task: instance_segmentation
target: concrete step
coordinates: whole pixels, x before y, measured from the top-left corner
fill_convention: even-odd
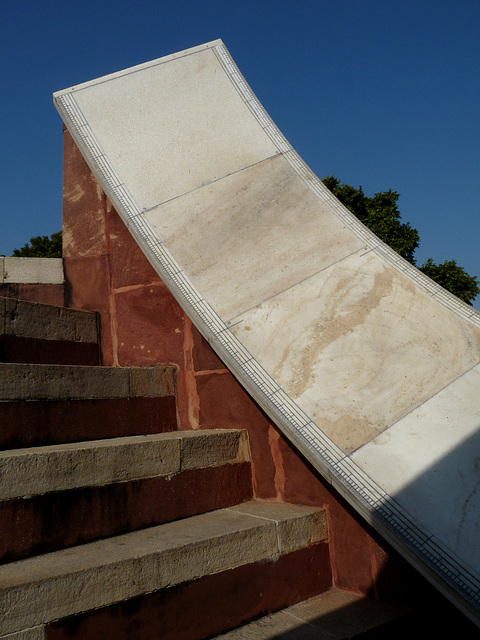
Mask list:
[[[0,476],[2,480],[0,487],[0,501],[29,497],[57,491],[93,486],[99,486],[157,476],[170,476],[187,470],[248,460],[248,446],[245,432],[234,430],[199,430],[195,431],[183,431],[73,443],[0,452]]]
[[[155,397],[173,390],[172,367],[103,367],[89,366],[0,363],[0,402],[15,401],[98,399],[132,397]]]
[[[283,559],[307,550],[310,555],[308,562],[311,569],[315,553],[327,550],[325,571],[329,571],[326,521],[324,511],[313,508],[276,503],[249,502],[241,505],[56,552],[11,563],[0,567],[0,636],[31,629],[31,633],[43,632],[35,628],[46,626],[46,637],[116,638],[167,638],[162,629],[156,626],[152,612],[153,600],[165,589],[171,602],[182,592],[181,586],[190,583],[194,590],[197,581],[223,576],[226,581],[232,572],[259,563],[265,572],[268,564],[281,566]],[[248,593],[254,583],[248,571],[242,584],[237,581],[232,606],[242,598],[243,588]],[[302,587],[305,577],[299,573],[300,564],[295,561],[296,593],[302,599]],[[160,601],[158,615],[170,615],[175,609]],[[183,620],[176,620],[176,638],[187,637],[178,632],[188,618],[186,610]],[[113,626],[98,624],[98,615],[117,620]],[[213,621],[204,637],[220,632],[217,621]],[[212,600],[213,592],[201,585],[200,593]],[[92,616],[96,636],[87,631]],[[220,593],[227,593],[220,580]],[[214,610],[218,610],[219,601],[214,599]],[[79,618],[62,620],[79,613]],[[325,584],[317,584],[318,592]],[[202,612],[196,609],[197,618]]]
[[[386,603],[337,589],[332,588],[320,594],[280,611],[256,620],[224,634],[216,636],[216,640],[276,640],[282,638],[290,640],[343,640],[357,638],[402,638],[410,636],[414,628],[411,621],[412,607]]]
[[[2,428],[0,435],[0,449],[34,446],[170,431],[176,429],[175,384],[175,367],[126,368],[86,366],[0,363],[0,421]]]
[[[0,452],[0,501],[0,562],[5,562],[147,527],[236,504],[253,498],[246,432],[234,430],[176,432],[119,438]]]
[[[98,322],[96,313],[13,299],[0,296],[0,362],[63,364],[98,365],[100,360]]]

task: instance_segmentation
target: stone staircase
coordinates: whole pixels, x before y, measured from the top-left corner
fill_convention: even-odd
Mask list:
[[[474,637],[478,630],[445,603],[414,611],[411,607],[383,603],[335,588],[333,584],[326,513],[322,508],[254,500],[247,431],[229,429],[177,431],[174,366],[128,368],[101,366],[97,314],[0,297],[0,640],[204,640],[211,638],[230,640],[315,640],[319,639],[428,637],[452,623],[463,637]]]
[[[423,634],[445,627],[436,605],[433,614],[378,602],[332,587],[327,519],[323,509],[254,500],[247,431],[235,430],[177,431],[174,367],[113,368],[101,366],[97,314],[0,297],[0,640],[124,640],[200,640],[214,637],[235,640],[312,640],[322,638],[402,638],[414,631]],[[467,638],[473,630],[464,620],[446,613]]]
[[[101,367],[96,314],[0,298],[0,567],[0,637],[11,640],[110,639],[202,639],[212,637],[332,588],[326,516],[322,509],[253,500],[247,432],[235,430],[177,431],[175,408],[175,371],[170,367],[121,368]]]

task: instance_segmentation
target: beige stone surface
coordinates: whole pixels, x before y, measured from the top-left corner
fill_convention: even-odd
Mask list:
[[[411,515],[426,526],[428,530],[465,561],[476,572],[480,572],[480,562],[477,545],[471,543],[480,536],[479,454],[480,450],[480,405],[478,393],[480,386],[480,365],[477,365],[448,385],[438,393],[354,453],[352,459],[363,469],[372,474],[391,497],[404,507],[408,506]],[[390,499],[385,499],[387,507]]]
[[[19,283],[32,284],[36,283],[45,284],[63,284],[64,280],[63,267],[63,262],[61,258],[28,258],[4,257],[0,259],[3,264],[3,282],[8,283]]]
[[[49,492],[89,486],[97,486],[178,472],[180,465],[180,440],[162,438],[155,435],[118,438],[88,442],[39,447],[31,449],[11,450],[0,453],[0,499],[4,500],[31,495],[38,495]]]
[[[0,297],[0,331],[8,335],[49,340],[62,340],[89,343],[97,343],[97,322],[96,313],[19,300],[8,298]]]
[[[0,501],[81,487],[97,486],[163,475],[172,475],[186,470],[210,467],[214,462],[218,465],[246,460],[246,432],[230,430],[206,430],[199,432],[175,432],[138,436],[120,437],[109,439],[4,451],[0,453]]]
[[[342,222],[322,203],[282,156],[276,156],[171,201],[146,213],[145,218],[181,265],[186,274],[222,318],[228,321],[251,308],[305,280],[341,259],[365,248],[362,240],[352,235]]]
[[[166,64],[160,60],[136,74],[125,75],[77,89],[75,98],[86,119],[98,123],[98,141],[107,154],[118,173],[129,176],[128,188],[141,209],[147,209],[222,178],[277,153],[276,147],[263,133],[261,125],[252,113],[246,109],[243,100],[221,68],[213,49],[206,49],[192,54],[188,53]],[[165,151],[173,147],[177,150],[175,155]],[[133,117],[141,112],[142,118]]]
[[[10,633],[72,614],[103,606],[145,593],[246,564],[276,557],[282,552],[282,528],[279,523],[306,516],[304,508],[285,504],[278,508],[277,521],[261,517],[260,511],[254,516],[230,509],[224,509],[163,525],[5,565],[0,568],[0,634]],[[317,509],[310,509],[314,529]]]
[[[0,401],[58,399],[108,398],[174,395],[174,373],[172,367],[136,368],[124,368],[66,365],[48,365],[5,363],[0,363]]]
[[[1,640],[45,640],[45,630],[43,626],[39,626],[12,634],[2,635],[0,637]]]
[[[297,506],[296,518],[285,519],[284,503],[247,502],[231,508],[232,510],[252,516],[270,520],[276,524],[279,538],[280,552],[284,554],[297,549],[301,546],[308,546],[315,542],[328,539],[328,526],[326,514],[323,510],[319,510],[313,515],[311,507]]]
[[[220,465],[226,462],[243,462],[249,460],[248,437],[246,431],[226,430],[202,430],[187,432],[178,432],[181,445],[181,470],[183,471],[195,468],[203,468],[214,465]]]

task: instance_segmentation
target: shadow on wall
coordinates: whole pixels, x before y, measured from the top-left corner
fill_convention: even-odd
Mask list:
[[[360,634],[357,622],[377,624],[379,628],[369,633],[368,637],[379,638],[432,637],[432,631],[444,631],[448,624],[458,630],[458,637],[471,638],[479,636],[479,629],[440,593],[368,524],[360,518],[358,514],[296,449],[295,456],[302,460],[309,473],[317,479],[318,483],[326,486],[333,499],[329,509],[330,518],[336,518],[335,501],[366,531],[364,538],[353,535],[342,518],[331,521],[335,532],[330,544],[334,545],[335,563],[342,562],[335,584],[341,589],[350,589],[344,573],[350,578],[349,568],[345,569],[345,553],[349,562],[358,556],[360,563],[369,537],[373,542],[371,548],[376,557],[372,566],[373,576],[367,587],[364,573],[354,574],[358,581],[357,585],[363,585],[368,588],[361,590],[371,602],[360,601],[347,604],[340,602],[321,616],[318,611],[309,611],[308,616],[297,616],[294,625],[287,625],[280,635],[274,636],[266,633],[266,637],[288,640],[305,640],[332,637],[344,638],[367,637]],[[437,481],[436,475],[446,473],[439,490],[441,496],[452,481],[446,467],[452,472],[458,471],[459,461],[463,459],[466,452],[458,449],[441,462],[446,468],[429,470],[434,476],[431,481]],[[305,498],[310,495],[309,504],[320,504],[319,495],[309,493],[299,474],[295,479],[303,492],[295,493],[293,482],[287,482],[285,500],[306,503]],[[292,457],[290,446],[285,442],[282,448],[282,454],[286,477],[292,478],[299,471],[288,464]],[[384,625],[380,620],[385,607],[394,614],[396,608],[402,612],[402,617]],[[403,490],[422,492],[422,477]],[[472,440],[463,444],[467,450],[478,450],[478,435]],[[418,497],[420,511],[426,507],[420,501],[431,500],[429,495]],[[472,516],[479,512],[474,506]],[[243,639],[239,629],[237,637]]]
[[[283,630],[271,636],[268,627],[268,618],[265,622],[265,636],[251,636],[254,637],[267,637],[271,640],[319,640],[324,638],[339,639],[359,639],[399,640],[436,637],[436,634],[445,633],[446,629],[455,629],[455,638],[473,638],[478,636],[478,628],[463,616],[449,603],[437,600],[419,610],[405,613],[396,608],[389,611],[393,619],[386,620],[385,611],[372,606],[367,606],[361,601],[341,607],[325,615],[308,617],[301,621],[297,618],[297,610],[292,613],[281,612]],[[241,633],[243,629],[238,629],[237,634]],[[244,636],[237,635],[238,640]],[[251,637],[245,634],[245,639]]]
[[[408,513],[412,519],[411,526],[406,528],[406,534],[412,536],[426,553],[431,549],[436,552],[440,546],[446,560],[456,572],[456,563],[460,558],[459,576],[468,585],[471,578],[473,582],[473,593],[478,596],[478,576],[480,572],[480,553],[478,542],[480,531],[480,424],[478,430],[465,440],[399,490],[377,510],[377,514],[383,521],[385,515]],[[440,604],[434,606],[432,614],[434,620],[447,616],[456,618],[456,624],[464,625],[472,634],[464,637],[476,637],[480,631],[439,594],[432,601],[438,600]],[[422,522],[425,530],[416,529],[415,521]]]
[[[395,508],[395,503],[408,510],[413,518],[423,523],[427,530],[437,538],[476,573],[480,575],[480,550],[478,543],[480,532],[480,423],[478,431],[469,437],[460,445],[432,465],[414,480],[395,493],[391,506]]]
[[[455,629],[455,637],[468,639],[479,637],[479,628],[440,593],[393,549],[388,549],[388,558],[366,598],[341,591],[338,598],[334,594],[327,612],[320,615],[314,598],[300,603],[293,608],[278,612],[260,621],[262,628],[250,637],[246,629],[239,628],[234,640],[267,637],[271,640],[319,640],[324,638],[398,640],[438,637],[445,634],[445,629]],[[384,548],[388,546],[375,531],[369,532]],[[271,629],[275,619],[278,625],[276,632]],[[392,582],[392,577],[401,578],[401,583]],[[377,594],[382,593],[382,598],[378,601]]]

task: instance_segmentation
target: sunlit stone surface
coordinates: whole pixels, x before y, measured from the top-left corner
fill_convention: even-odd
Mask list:
[[[332,197],[285,140],[251,92],[220,40],[56,93],[55,100],[62,117],[106,193],[155,268],[204,335],[247,389],[316,467],[340,490],[342,494],[421,570],[437,572],[436,580],[458,604],[470,600],[475,611],[480,611],[479,482],[480,384],[480,315],[435,285],[385,246]]]

